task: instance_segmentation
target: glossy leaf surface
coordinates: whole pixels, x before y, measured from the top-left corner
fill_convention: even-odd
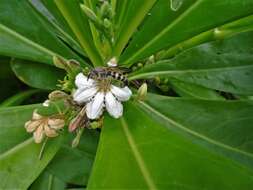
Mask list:
[[[207,43],[193,48],[180,54],[173,59],[146,66],[141,70],[133,73],[131,79],[142,78],[150,78],[156,76],[163,76],[175,78],[184,82],[197,84],[205,87],[227,92],[239,94],[245,94],[249,95],[253,94],[253,88],[252,84],[253,78],[253,63],[252,36],[253,32],[249,32],[235,36],[226,40]]]
[[[243,161],[253,162],[251,143],[252,136],[249,132],[251,128],[249,123],[252,119],[251,115],[253,110],[252,102],[242,102],[204,101],[185,99],[170,98],[155,96],[149,96],[148,102],[130,103],[125,107],[124,117],[118,121],[107,117],[105,122],[95,163],[93,169],[93,173],[88,187],[91,189],[102,188],[119,188],[180,189],[251,189],[253,182],[251,176],[253,175],[252,171],[246,168]],[[227,146],[241,151],[248,155],[238,153],[238,161],[226,154],[227,150]],[[217,146],[214,142],[225,145],[218,151],[212,146]],[[223,125],[219,123],[220,119],[214,120],[215,117],[221,117],[223,121]],[[236,118],[236,124],[232,122],[232,118]],[[247,141],[248,147],[244,146]],[[240,136],[237,135],[240,130]],[[194,139],[189,134],[194,136]]]
[[[249,15],[253,13],[253,2],[250,0],[240,1],[242,0],[233,0],[233,2],[216,0],[194,0],[184,1],[178,11],[171,10],[169,1],[164,0],[156,4],[157,7],[153,9],[154,13],[151,12],[150,18],[146,20],[141,30],[137,34],[124,53],[121,61],[125,64],[131,64],[138,60],[146,57],[164,48],[170,47],[201,33],[215,28],[232,21]],[[217,12],[221,13],[223,14],[217,14]],[[156,18],[158,14],[159,19]]]
[[[46,65],[40,63],[27,61],[23,60],[14,60],[11,65],[13,70],[18,78],[22,81],[30,86],[37,88],[49,90],[52,90],[57,88],[57,86],[56,85],[60,82],[58,81],[64,79],[65,74],[64,70],[62,70],[52,66]]]
[[[43,156],[40,161],[38,157],[41,149],[41,144],[35,144],[32,138],[28,139],[30,135],[25,131],[24,127],[24,123],[31,118],[32,112],[39,105],[34,105],[32,106],[25,106],[5,108],[0,108],[0,130],[1,141],[0,168],[0,176],[1,180],[0,189],[27,189],[30,184],[35,180],[46,166],[56,153],[60,146],[61,138],[58,138],[47,143],[47,147],[44,152]],[[26,175],[23,175],[25,171]]]
[[[52,64],[52,56],[56,54],[61,55],[67,58],[72,58],[76,57],[56,36],[56,35],[49,30],[46,21],[45,23],[31,6],[28,1],[20,0],[22,1],[16,0],[11,1],[5,0],[0,1],[0,32],[1,36],[0,41],[0,52],[2,55],[11,56],[19,58],[37,61]],[[26,11],[19,11],[24,10]]]

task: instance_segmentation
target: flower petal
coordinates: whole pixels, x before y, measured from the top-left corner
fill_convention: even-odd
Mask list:
[[[95,86],[92,87],[84,89],[80,89],[76,90],[73,96],[74,100],[75,101],[80,104],[80,103],[84,103],[88,101],[96,94],[97,90]]]
[[[65,124],[65,121],[62,119],[57,119],[53,118],[48,120],[48,124],[50,127],[50,128],[58,130],[59,129],[63,128]]]
[[[54,137],[58,136],[58,134],[55,130],[51,128],[47,125],[44,125],[44,131],[47,137]]]
[[[102,92],[98,92],[94,98],[90,102],[86,104],[86,111],[87,117],[91,119],[95,119],[99,117],[102,114],[104,105],[104,93]]]
[[[33,121],[29,120],[29,121],[25,123],[25,125],[26,131],[30,133],[31,132],[35,131],[35,130],[41,123],[41,121],[39,120],[35,120]]]
[[[126,86],[124,88],[120,88],[113,85],[112,84],[111,91],[116,98],[120,101],[125,101],[129,100],[129,99],[132,94],[131,90]]]
[[[116,99],[111,92],[108,92],[105,97],[106,108],[110,115],[114,117],[114,118],[118,118],[122,116],[123,112],[123,107],[121,103],[117,100]]]
[[[36,108],[33,112],[32,120],[33,119],[34,120],[38,120],[43,118],[43,116],[37,113],[37,109]]]
[[[44,137],[44,127],[42,123],[36,130],[33,134],[33,136],[36,144],[37,143],[41,143]]]
[[[92,79],[87,80],[89,79],[84,75],[82,74],[84,73],[80,73],[76,76],[75,81],[75,83],[78,88],[83,88],[93,86],[94,80]]]

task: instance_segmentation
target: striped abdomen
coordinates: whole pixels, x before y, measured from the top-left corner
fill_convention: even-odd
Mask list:
[[[128,85],[128,81],[127,77],[123,74],[118,72],[112,71],[108,71],[107,75],[110,76],[116,80],[122,81],[124,84],[124,85]]]

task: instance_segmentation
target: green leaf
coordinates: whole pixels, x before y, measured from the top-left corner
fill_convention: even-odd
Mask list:
[[[44,171],[36,180],[30,187],[29,190],[58,190],[65,189],[66,185],[65,182],[61,181],[60,179],[46,171]]]
[[[0,102],[4,101],[7,97],[8,98],[14,94],[15,94],[20,91],[20,87],[21,83],[16,77],[12,70],[11,71],[10,62],[10,58],[4,57],[0,57],[0,87],[1,91],[0,96]],[[6,85],[6,81],[8,81],[8,85]]]
[[[20,105],[22,102],[31,96],[39,92],[41,92],[41,90],[33,89],[29,89],[31,90],[28,90],[18,93],[13,96],[12,96],[0,103],[0,108],[3,107],[7,107]]]
[[[28,187],[39,175],[53,157],[59,148],[61,142],[61,138],[56,138],[58,139],[48,141],[42,158],[40,161],[38,158],[39,153],[41,149],[41,144],[35,144],[32,138],[26,140],[29,135],[24,128],[24,123],[30,119],[33,111],[39,105],[31,105],[29,106],[24,106],[5,108],[0,108],[0,145],[0,176],[1,180],[0,189],[27,189]]]
[[[24,60],[19,60],[15,59],[17,60],[13,60],[11,65],[13,70],[18,78],[25,83],[32,87],[43,89],[50,90],[56,89],[58,87],[56,85],[58,84],[59,80],[64,78],[65,74],[66,73],[62,70],[54,67],[53,66],[41,64],[37,62],[32,62]]]
[[[61,14],[54,2],[55,1],[41,0],[32,0],[34,1],[29,1],[31,4],[39,13],[43,17],[49,22],[48,25],[52,25],[52,31],[57,34],[57,38],[58,37],[66,43],[72,48],[80,54],[84,56],[85,56],[84,52],[78,43],[76,38],[75,36],[69,27],[63,16]],[[82,60],[77,59],[81,62]]]
[[[50,31],[47,24],[40,16],[30,5],[28,1],[21,0],[23,1],[15,0],[11,1],[5,0],[0,1],[0,36],[1,34],[0,43],[0,54],[29,60],[38,61],[45,63],[52,63],[52,55],[60,55],[66,58],[75,58],[76,56],[57,38],[55,34]],[[24,10],[26,11],[19,11]]]
[[[170,83],[171,84],[173,89],[181,96],[183,97],[187,97],[201,99],[205,99],[209,100],[214,99],[212,100],[226,99],[224,98],[216,92],[214,90],[203,87],[198,85],[187,83],[173,79]]]
[[[225,40],[208,43],[195,47],[178,55],[173,59],[149,65],[138,71],[130,76],[130,80],[141,78],[150,78],[158,75],[162,77],[163,76],[175,78],[184,82],[197,84],[205,87],[227,92],[238,94],[253,95],[253,89],[252,83],[253,79],[253,54],[252,45],[253,41],[252,39],[253,32],[241,34]]]
[[[1,154],[14,147],[15,145],[20,143],[27,139],[30,135],[26,131],[24,127],[24,123],[29,120],[31,119],[33,110],[39,106],[37,105],[30,105],[26,106],[21,106],[5,108],[0,108],[0,145],[1,143],[0,150],[0,154]]]
[[[79,5],[78,1],[58,0],[54,1],[60,11],[64,17],[79,41],[79,42],[95,66],[102,65],[103,65],[103,61],[98,52],[93,42],[88,20],[82,12]]]
[[[253,101],[240,102],[210,101],[148,96],[148,102],[139,102],[129,103],[125,106],[124,117],[118,120],[106,116],[105,125],[102,129],[99,146],[91,178],[88,185],[89,189],[119,189],[123,188],[128,189],[204,189],[208,190],[219,189],[225,190],[238,189],[251,189],[253,184],[252,176],[253,172],[244,166],[253,163],[252,150],[252,132],[251,127],[253,107]],[[235,157],[230,155],[234,153]]]
[[[72,135],[68,135],[69,138],[66,138],[64,144],[58,152],[50,164],[48,165],[47,170],[52,174],[61,180],[67,183],[75,184],[80,185],[86,185],[88,182],[88,180],[95,155],[98,141],[99,133],[96,131],[90,130],[86,130],[81,138],[79,145],[75,148],[71,148],[71,142],[75,137]]]
[[[120,8],[124,10],[124,11],[120,16],[125,18],[121,18],[122,23],[120,23],[120,26],[116,32],[117,35],[115,41],[115,46],[113,50],[113,56],[119,57],[122,51],[128,42],[133,33],[134,33],[139,25],[145,17],[156,1],[157,0],[150,0],[142,1],[130,0],[130,1],[124,4],[123,5],[124,1],[122,4],[123,7]]]
[[[178,44],[199,34],[216,28],[233,21],[247,16],[253,13],[253,1],[249,0],[242,1],[240,0],[233,0],[233,4],[229,1],[224,1],[222,4],[220,0],[194,0],[184,1],[178,11],[174,11],[170,9],[169,2],[160,0],[151,12],[150,18],[146,19],[140,31],[136,34],[124,53],[121,58],[121,62],[128,65],[148,56],[164,48],[168,48]]]
[[[41,149],[41,144],[35,144],[32,138],[23,142],[6,152],[0,156],[0,177],[2,181],[0,185],[0,188],[5,189],[27,189],[31,183],[35,180],[47,165],[54,156],[58,150],[60,146],[61,138],[56,139],[48,141],[41,160],[40,161],[38,157]],[[23,174],[25,170],[26,175]]]

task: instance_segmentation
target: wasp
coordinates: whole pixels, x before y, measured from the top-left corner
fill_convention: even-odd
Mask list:
[[[106,79],[110,77],[116,80],[123,82],[123,83],[126,87],[128,84],[128,80],[126,76],[126,73],[130,72],[128,68],[118,67],[96,67],[90,71],[88,75],[88,79],[91,78],[97,80],[101,80]]]

